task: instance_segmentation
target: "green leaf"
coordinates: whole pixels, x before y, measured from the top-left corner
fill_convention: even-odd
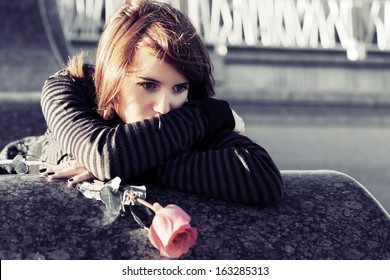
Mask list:
[[[120,194],[119,193],[113,194],[111,187],[106,185],[101,189],[100,193],[100,197],[102,201],[106,206],[107,210],[111,212],[116,214],[120,212],[122,205],[122,199]]]
[[[120,177],[115,177],[115,178],[106,183],[105,186],[109,187],[110,191],[115,194],[119,193],[118,192],[118,190],[120,186],[121,181]]]

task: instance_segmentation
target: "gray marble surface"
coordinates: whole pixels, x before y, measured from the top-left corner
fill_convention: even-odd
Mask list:
[[[231,203],[199,196],[148,186],[147,200],[165,205],[173,203],[182,207],[192,218],[191,225],[197,228],[199,235],[196,243],[182,259],[390,259],[390,219],[388,214],[360,184],[350,177],[336,171],[282,171],[287,193],[281,202],[264,206],[251,206]],[[56,181],[50,182],[38,176],[26,175],[0,175],[0,259],[161,259],[159,253],[148,240],[146,231],[139,226],[127,211],[123,216],[113,217],[106,209],[102,202],[86,198],[75,188],[68,188],[65,181]]]

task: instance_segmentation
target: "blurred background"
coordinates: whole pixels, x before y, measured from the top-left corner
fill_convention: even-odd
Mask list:
[[[210,52],[215,67],[214,72],[217,83],[217,98],[228,100],[234,110],[244,118],[248,136],[265,148],[281,170],[296,170],[330,169],[346,173],[364,185],[389,212],[390,208],[390,92],[390,0],[173,0],[166,1],[187,14],[201,35]],[[68,57],[82,50],[88,52],[88,60],[93,64],[95,50],[106,19],[125,1],[121,0],[26,0],[13,1],[0,0],[0,149],[8,142],[25,136],[42,134],[45,130],[45,123],[40,110],[39,97],[44,80],[65,65]]]

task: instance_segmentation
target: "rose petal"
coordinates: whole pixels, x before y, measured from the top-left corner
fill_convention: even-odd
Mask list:
[[[168,244],[171,237],[173,233],[173,222],[170,218],[170,217],[158,213],[153,219],[151,227],[152,225],[154,229],[154,230],[158,236],[164,247]]]
[[[168,242],[165,243],[164,246],[167,246],[173,242],[178,239],[180,234],[186,232],[186,230],[190,229],[192,227],[188,224],[184,224],[186,225],[183,225],[175,231],[173,232],[172,233],[168,241]]]
[[[161,211],[158,212],[158,213],[162,211],[162,214],[166,215],[172,218],[174,218],[175,222],[178,226],[179,228],[182,224],[186,224],[190,223],[191,219],[191,218],[183,209],[176,205],[172,204],[165,206]]]
[[[155,248],[159,249],[163,247],[164,247],[161,241],[152,224],[149,229],[148,236],[149,239],[152,244]]]
[[[197,232],[196,228],[188,228],[183,231],[175,235],[175,236],[169,244],[164,249],[164,251],[168,257],[173,258],[178,258],[182,255],[188,252],[189,248],[194,245],[197,238]]]

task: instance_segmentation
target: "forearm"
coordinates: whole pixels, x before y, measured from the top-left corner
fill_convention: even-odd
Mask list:
[[[202,131],[206,130],[199,122],[195,123],[188,119],[190,116],[184,117],[173,113],[168,117],[164,117],[150,119],[129,125],[122,124],[113,128],[109,127],[104,124],[94,123],[90,120],[83,118],[66,122],[54,119],[48,123],[52,125],[52,131],[54,136],[60,144],[62,150],[82,164],[98,178],[104,180],[119,176],[123,179],[129,179],[165,161],[173,155],[186,150],[190,148],[197,139],[202,136]],[[54,111],[53,114],[59,114]]]
[[[164,115],[136,123],[110,126],[98,116],[93,109],[95,105],[91,100],[86,99],[85,89],[67,77],[50,79],[44,86],[41,104],[50,131],[63,150],[72,158],[80,162],[98,178],[104,180],[119,176],[123,179],[130,179],[164,162],[176,154],[187,151],[203,139],[209,138],[219,130],[232,127],[232,117],[225,113],[229,108],[225,102],[213,100],[190,102],[180,109],[172,111]],[[207,114],[211,107],[227,116],[225,121],[221,116]]]
[[[164,165],[160,167],[157,177],[161,186],[170,187],[193,193],[201,194],[229,201],[258,204],[259,203],[267,203],[279,200],[283,194],[283,184],[279,170],[265,150],[245,137],[240,136],[227,132],[221,135],[220,145],[215,146],[208,150],[202,151],[197,151],[181,154],[172,159]]]

